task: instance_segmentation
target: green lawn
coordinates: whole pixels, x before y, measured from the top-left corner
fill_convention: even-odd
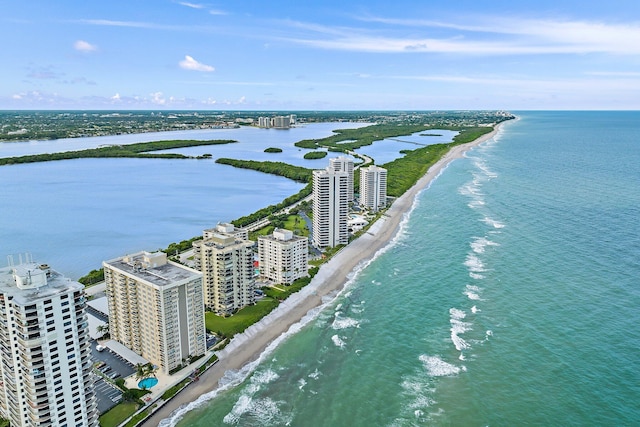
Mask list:
[[[111,409],[99,417],[99,422],[101,427],[114,427],[120,424],[129,417],[135,413],[138,408],[138,404],[131,402],[124,402],[115,406]]]
[[[289,215],[286,220],[278,225],[280,227],[294,232],[294,234],[301,236],[309,236],[309,231],[304,220],[298,215]],[[254,233],[252,233],[252,237],[257,238],[256,236],[264,236],[268,235],[272,233],[275,227],[275,226],[271,224],[258,230]]]
[[[242,332],[248,327],[255,323],[274,309],[278,305],[278,301],[268,298],[264,298],[252,306],[248,306],[240,310],[232,316],[226,317],[219,316],[214,313],[210,312],[205,313],[205,320],[207,329],[216,333],[220,333],[224,336],[229,338],[238,333]]]

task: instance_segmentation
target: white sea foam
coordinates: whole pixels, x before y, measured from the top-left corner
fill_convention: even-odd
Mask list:
[[[471,248],[475,253],[480,254],[484,253],[487,246],[499,246],[499,244],[490,240],[489,240],[485,237],[475,237],[474,241],[470,243]]]
[[[307,381],[303,378],[301,378],[300,380],[299,378],[298,384],[300,385],[297,387],[301,390],[307,385]]]
[[[481,300],[481,297],[476,293],[468,289],[463,292],[468,298],[468,299],[476,301],[479,300]]]
[[[255,424],[263,426],[280,426],[290,424],[292,418],[292,414],[283,414],[278,406],[281,402],[277,402],[269,398],[254,399],[250,396],[242,395],[234,405],[230,412],[222,419],[225,424],[237,424],[243,416],[250,418]]]
[[[316,368],[315,371],[309,374],[308,375],[309,378],[316,380],[323,374]]]
[[[344,340],[342,339],[336,334],[337,335],[333,335],[331,338],[335,346],[340,348],[344,348],[346,344]]]
[[[482,274],[471,272],[469,272],[470,279],[471,278],[476,280],[480,280],[485,278],[486,277]]]
[[[483,222],[484,222],[489,225],[496,229],[500,229],[505,227],[505,224],[504,224],[499,221],[489,218],[491,217],[486,217],[481,220]]]
[[[336,313],[336,316],[331,326],[335,330],[339,330],[354,327],[360,327],[360,321],[349,317],[340,317],[340,313]]]
[[[483,262],[474,254],[468,254],[464,263],[465,266],[472,272],[481,272],[485,271]]]
[[[458,367],[444,361],[438,357],[434,356],[422,355],[418,358],[423,364],[429,375],[433,377],[450,376],[455,375],[459,373],[464,370],[464,367]]]
[[[467,341],[460,337],[459,335],[471,330],[471,323],[461,321],[467,316],[465,312],[459,309],[451,308],[450,311],[451,318],[450,321],[451,326],[450,330],[451,334],[451,339],[456,349],[459,351],[470,348],[470,346]]]
[[[449,312],[451,316],[452,319],[462,320],[463,319],[466,317],[466,313],[462,310],[461,310],[454,308],[450,308]]]
[[[474,313],[474,314],[480,311],[480,309],[479,309],[474,305],[471,309],[472,313]]]
[[[496,178],[498,175],[494,172],[489,169],[485,162],[479,159],[477,159],[474,163],[476,167],[482,171],[488,178]]]

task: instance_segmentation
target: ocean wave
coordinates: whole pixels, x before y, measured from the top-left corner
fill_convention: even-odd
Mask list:
[[[472,272],[483,272],[485,271],[483,262],[474,254],[468,254],[464,263],[465,266]]]
[[[341,317],[339,311],[335,317],[332,323],[331,328],[335,330],[347,329],[348,328],[356,327],[356,328],[360,326],[360,321],[357,320],[350,317]]]
[[[496,229],[500,229],[505,227],[505,224],[499,221],[493,219],[489,217],[484,217],[481,221],[491,226]]]
[[[482,274],[471,272],[469,272],[470,279],[471,278],[476,280],[480,280],[485,278],[486,277]]]
[[[466,313],[462,310],[461,310],[454,308],[450,308],[449,312],[451,316],[452,319],[455,319],[460,320],[465,318],[466,317]]]
[[[459,367],[454,365],[446,362],[436,356],[420,355],[419,359],[423,364],[428,373],[431,377],[435,377],[450,376],[456,375],[462,371],[466,370],[465,366]]]
[[[236,424],[244,417],[250,418],[253,424],[263,426],[276,426],[289,425],[293,418],[293,414],[283,414],[278,405],[286,402],[277,402],[269,398],[265,398],[255,399],[251,396],[247,395],[242,395],[234,405],[230,412],[222,419],[225,424]]]
[[[342,339],[336,334],[337,335],[333,335],[331,338],[335,346],[340,348],[344,348],[346,344],[344,340]]]
[[[475,163],[474,161],[474,166],[475,166],[480,170],[489,178],[494,178],[498,177],[498,174],[490,170],[485,161],[478,158],[477,157]]]
[[[462,293],[467,296],[469,300],[481,300],[481,298],[479,294],[480,293],[482,289],[480,287],[473,285],[466,285],[465,289]]]
[[[470,243],[470,246],[474,253],[481,254],[485,252],[487,246],[499,246],[499,244],[486,238],[487,237],[474,237],[475,240]]]

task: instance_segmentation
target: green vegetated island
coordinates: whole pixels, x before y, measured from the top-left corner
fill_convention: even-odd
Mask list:
[[[179,148],[235,143],[238,141],[232,140],[170,140],[166,141],[159,141],[121,145],[111,145],[90,149],[62,152],[38,154],[4,158],[0,158],[0,166],[6,165],[30,163],[85,158],[145,158],[168,159],[185,159],[193,157],[177,153],[153,153],[156,151]],[[205,154],[196,158],[211,158],[211,154]]]

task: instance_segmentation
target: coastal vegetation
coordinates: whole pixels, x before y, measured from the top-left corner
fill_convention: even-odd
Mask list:
[[[327,151],[310,151],[312,152],[305,153],[303,157],[308,160],[319,159],[323,158],[327,156]]]
[[[431,166],[439,160],[451,147],[472,141],[485,134],[491,132],[493,127],[474,127],[459,129],[460,133],[455,137],[453,142],[445,144],[436,144],[427,146],[414,150],[402,150],[403,156],[381,166],[388,170],[387,183],[387,194],[393,197],[397,197],[401,195],[417,182],[419,178],[423,176]]]
[[[264,150],[265,153],[281,153],[283,150],[281,148],[273,147],[269,147]]]
[[[28,163],[85,158],[150,158],[173,159],[185,159],[191,157],[176,153],[152,153],[154,151],[197,146],[215,145],[233,143],[238,142],[234,140],[170,140],[168,141],[157,141],[124,145],[112,145],[90,149],[62,152],[29,155],[16,157],[0,158],[0,166],[5,165]],[[212,156],[204,154],[201,158],[209,158]]]
[[[310,182],[312,175],[312,170],[307,168],[292,165],[282,162],[261,161],[243,160],[239,160],[227,158],[218,158],[215,163],[230,165],[239,168],[249,169],[280,176],[288,178],[298,182],[306,183]]]

